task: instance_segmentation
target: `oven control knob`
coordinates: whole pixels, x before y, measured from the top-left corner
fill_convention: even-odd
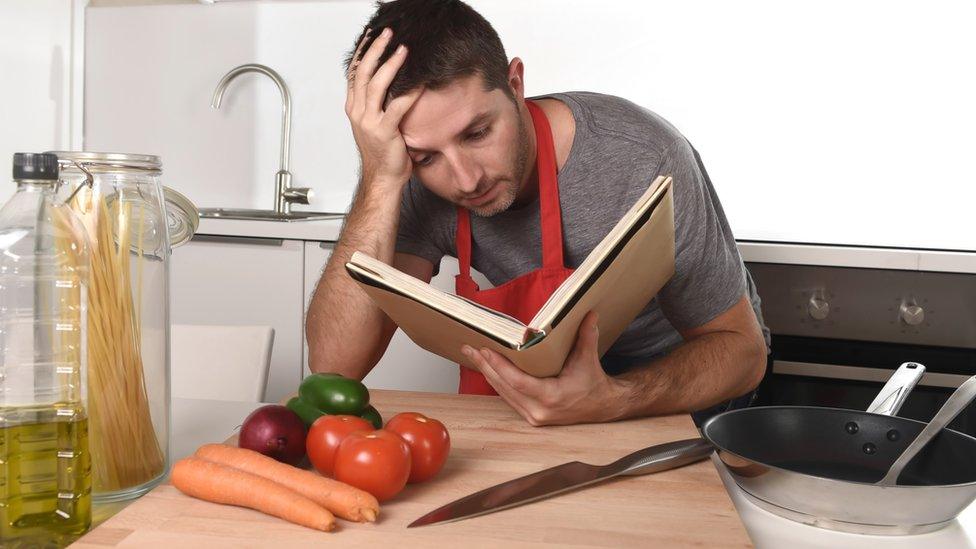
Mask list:
[[[826,300],[816,296],[810,298],[807,308],[809,316],[815,320],[824,320],[829,315],[830,309],[830,305]]]
[[[913,303],[902,303],[899,314],[902,321],[909,326],[919,326],[924,320],[925,315],[924,310],[921,306]]]

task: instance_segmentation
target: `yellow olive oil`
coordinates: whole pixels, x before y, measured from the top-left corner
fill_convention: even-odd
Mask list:
[[[91,522],[91,469],[88,441],[88,422],[84,412],[69,406],[48,405],[33,407],[0,407],[0,548],[37,547],[64,547],[87,531]]]

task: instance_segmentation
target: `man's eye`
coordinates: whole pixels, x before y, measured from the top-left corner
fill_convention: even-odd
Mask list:
[[[432,160],[432,155],[428,155],[414,160],[414,163],[419,166],[427,166],[431,164]]]
[[[488,134],[490,130],[490,126],[487,126],[473,133],[469,134],[468,139],[475,141],[485,138]]]

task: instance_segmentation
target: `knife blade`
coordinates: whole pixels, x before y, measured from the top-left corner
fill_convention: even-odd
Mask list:
[[[712,445],[700,437],[651,446],[635,452],[607,465],[593,465],[580,462],[569,462],[503,483],[480,491],[447,504],[428,513],[411,523],[408,528],[455,521],[478,516],[526,504],[621,475],[634,476],[658,472],[683,466],[705,459],[713,450]]]

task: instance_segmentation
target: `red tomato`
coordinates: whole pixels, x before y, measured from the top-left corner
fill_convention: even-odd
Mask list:
[[[310,428],[306,440],[306,449],[310,462],[319,473],[329,476],[333,475],[336,451],[343,440],[351,433],[358,431],[372,431],[374,428],[370,422],[360,417],[348,415],[324,415],[317,419]]]
[[[439,421],[414,412],[404,412],[396,415],[388,421],[384,429],[395,432],[403,438],[410,448],[411,456],[411,471],[409,479],[410,483],[420,482],[431,478],[440,471],[447,459],[450,449],[450,437],[444,425]]]
[[[410,451],[406,442],[398,434],[384,430],[377,430],[370,432],[358,432],[348,435],[339,448],[335,457],[335,479],[369,492],[381,502],[390,499],[403,489],[410,474]]]

